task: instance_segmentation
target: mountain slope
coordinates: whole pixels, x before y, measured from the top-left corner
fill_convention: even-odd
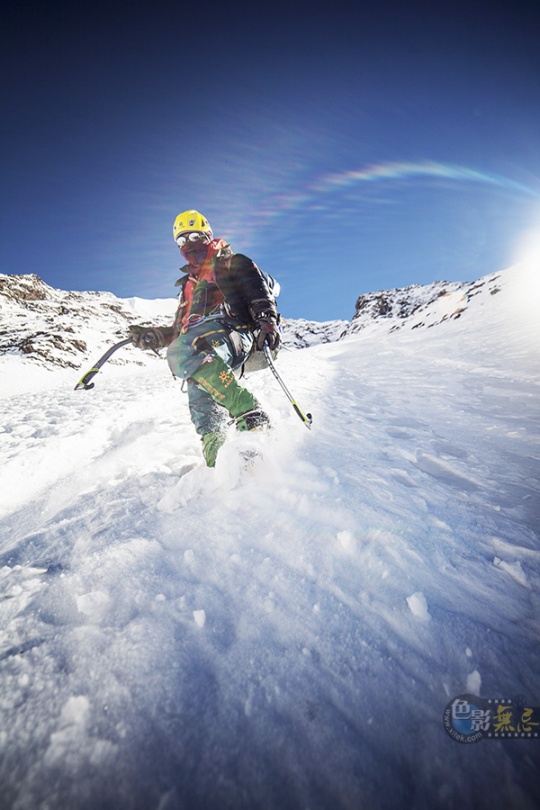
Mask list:
[[[177,304],[176,298],[149,301],[138,298],[121,299],[108,292],[74,292],[52,288],[36,275],[0,275],[0,371],[4,379],[3,392],[22,392],[35,389],[37,383],[47,388],[52,382],[49,372],[59,368],[87,370],[108,347],[125,338],[130,324],[135,323],[169,327],[172,323]],[[348,323],[344,321],[318,323],[301,320],[283,320],[283,342],[286,349],[302,348],[314,344],[337,339]],[[113,366],[136,365],[150,367],[157,363],[156,355],[127,347],[109,361]]]
[[[54,289],[36,275],[0,275],[0,367],[6,383],[4,391],[31,391],[40,380],[45,387],[51,382],[49,375],[42,372],[63,368],[84,370],[112,344],[126,337],[129,325],[133,323],[168,325],[172,322],[177,303],[175,298],[150,301],[138,298],[120,299],[108,292],[77,292]],[[351,322],[344,321],[312,322],[302,319],[282,319],[282,337],[284,349],[296,349],[333,341],[365,330],[388,331],[404,328],[433,327],[450,318],[455,319],[466,313],[473,298],[497,294],[499,274],[493,274],[473,283],[436,282],[432,284],[371,293],[360,296]],[[112,365],[130,365],[151,366],[156,363],[156,355],[128,348],[111,358]]]
[[[498,293],[473,296],[464,317],[441,319],[436,328],[391,330],[388,320],[335,342],[281,354],[278,366],[303,408],[314,413],[313,431],[305,430],[269,372],[254,374],[248,383],[268,409],[276,428],[270,436],[248,437],[265,455],[264,463],[241,473],[233,436],[216,470],[205,470],[180,389],[157,360],[151,368],[113,366],[90,393],[59,386],[7,398],[0,472],[2,499],[0,697],[0,787],[8,807],[221,808],[534,808],[538,798],[537,740],[508,740],[461,747],[446,735],[441,719],[447,702],[464,691],[501,699],[523,693],[532,705],[540,705],[538,588],[540,576],[538,300],[531,292],[538,268],[521,266],[501,274]]]

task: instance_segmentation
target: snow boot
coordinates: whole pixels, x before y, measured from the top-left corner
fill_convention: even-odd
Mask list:
[[[241,415],[236,418],[235,421],[236,426],[239,431],[249,431],[264,427],[270,427],[270,421],[266,413],[259,408],[257,408]]]
[[[221,432],[213,432],[206,434],[201,437],[203,445],[203,453],[207,467],[215,467],[217,455],[220,448],[226,440],[226,433],[219,431]]]

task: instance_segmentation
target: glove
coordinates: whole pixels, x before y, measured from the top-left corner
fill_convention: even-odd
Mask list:
[[[281,341],[280,335],[278,329],[278,324],[276,316],[271,312],[262,312],[256,317],[255,322],[257,328],[255,332],[255,339],[257,350],[262,351],[265,343],[269,346],[270,350],[274,351],[279,348]]]
[[[129,328],[130,337],[134,346],[143,350],[149,349],[155,351],[167,345],[167,341],[163,333],[160,329],[153,327],[148,327],[136,325],[131,325]]]

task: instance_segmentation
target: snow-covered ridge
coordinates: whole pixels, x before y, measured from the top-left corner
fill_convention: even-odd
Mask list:
[[[309,346],[336,341],[342,336],[349,322],[342,320],[335,320],[323,322],[316,322],[303,319],[284,319],[282,323],[283,343],[286,348],[305,348]]]
[[[126,337],[129,325],[133,323],[168,326],[172,323],[177,304],[176,298],[149,300],[136,297],[122,299],[109,292],[90,291],[86,292],[65,291],[51,287],[35,274],[23,275],[0,275],[0,311],[2,325],[0,329],[0,356],[7,355],[50,369],[61,367],[78,369],[94,359],[94,355],[113,343]],[[289,348],[301,348],[338,339],[347,325],[347,321],[331,321],[324,323],[290,319],[283,322],[284,343]],[[111,362],[124,364],[152,362],[156,358],[149,353],[133,351],[116,356]]]
[[[355,316],[345,330],[345,335],[355,334],[369,327],[384,328],[387,332],[403,328],[415,329],[425,327],[432,327],[451,319],[457,319],[467,312],[473,298],[477,296],[494,295],[501,291],[502,273],[493,273],[474,282],[451,282],[437,281],[427,285],[412,285],[405,288],[374,292],[362,295],[357,299]]]
[[[125,337],[130,323],[171,325],[177,302],[175,298],[150,300],[135,297],[122,299],[109,292],[75,292],[52,288],[36,275],[0,275],[0,355],[17,357],[49,369],[61,367],[79,369],[105,347]],[[303,348],[317,344],[331,342],[367,329],[382,329],[386,332],[404,328],[432,327],[449,319],[456,319],[468,310],[471,301],[476,295],[494,294],[500,290],[500,274],[493,274],[473,283],[457,282],[442,282],[363,294],[357,300],[355,314],[351,321],[335,320],[320,323],[302,319],[283,319],[283,343],[288,348]],[[124,352],[112,362],[145,364],[154,360],[149,353]]]
[[[2,325],[0,329],[0,355],[15,355],[47,368],[60,367],[80,368],[90,356],[102,347],[125,338],[130,323],[171,324],[177,301],[145,301],[141,299],[120,299],[108,292],[74,292],[52,288],[35,274],[25,275],[0,275],[0,312]]]

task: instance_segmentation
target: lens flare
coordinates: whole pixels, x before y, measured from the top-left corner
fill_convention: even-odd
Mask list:
[[[254,211],[241,211],[231,223],[227,233],[234,239],[241,230],[243,243],[251,243],[256,235],[266,230],[281,217],[308,209],[321,215],[335,205],[331,195],[344,191],[369,185],[399,182],[401,187],[415,183],[445,181],[455,184],[458,189],[462,184],[500,190],[540,200],[540,188],[525,184],[505,176],[460,165],[441,163],[429,160],[383,162],[364,166],[357,169],[321,175],[302,187],[266,196],[262,204]]]
[[[457,165],[445,164],[432,161],[421,161],[419,162],[390,162],[370,165],[361,169],[325,175],[315,182],[311,187],[313,191],[324,193],[362,183],[370,183],[387,180],[411,179],[420,177],[445,179],[481,183],[521,192],[540,199],[540,191],[506,177],[493,173],[489,173]]]

